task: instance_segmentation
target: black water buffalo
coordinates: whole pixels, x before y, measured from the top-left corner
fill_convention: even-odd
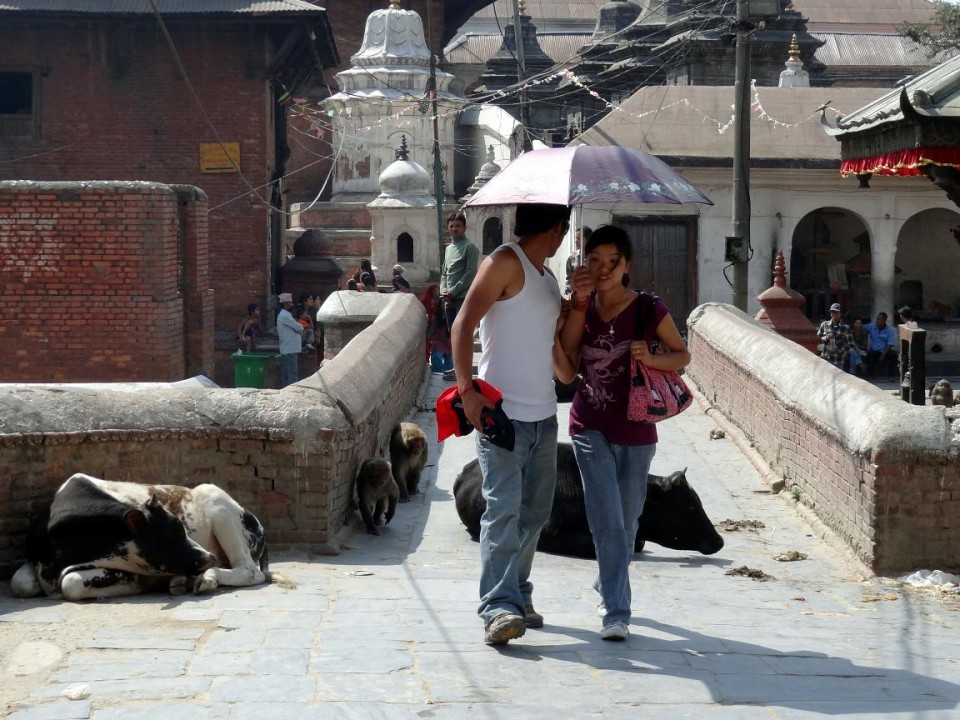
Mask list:
[[[639,553],[647,540],[675,550],[689,550],[709,555],[717,552],[725,545],[704,510],[698,495],[685,479],[685,470],[665,477],[649,474],[646,502],[640,519],[635,549]],[[558,480],[551,514],[541,534],[537,548],[545,552],[583,558],[595,558],[595,550],[586,517],[581,478],[571,444],[561,442],[558,446]],[[475,458],[466,465],[456,479],[453,490],[458,515],[474,539],[479,536],[481,517],[487,505],[481,493],[481,471]]]
[[[32,524],[27,537],[27,561],[10,580],[13,593],[19,597],[60,594],[68,600],[123,596],[163,588],[180,595],[192,584],[195,593],[210,592],[221,585],[242,586],[270,582],[287,583],[284,579],[268,572],[263,528],[257,518],[215,485],[205,484],[192,488],[107,481],[75,473],[57,491],[48,509]]]

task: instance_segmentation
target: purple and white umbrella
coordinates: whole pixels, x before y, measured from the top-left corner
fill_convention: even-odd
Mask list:
[[[490,180],[467,202],[464,206],[505,205],[540,203],[570,205],[602,203],[665,203],[670,204],[699,203],[713,205],[712,201],[658,157],[642,151],[616,146],[579,146],[534,150],[520,155]]]

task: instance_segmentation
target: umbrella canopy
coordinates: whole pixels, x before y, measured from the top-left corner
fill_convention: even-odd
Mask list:
[[[535,150],[520,155],[482,187],[464,206],[471,206],[540,203],[567,205],[578,205],[588,203],[618,203],[623,202],[680,204],[685,203],[713,204],[710,200],[662,160],[646,152],[618,146],[578,146]]]

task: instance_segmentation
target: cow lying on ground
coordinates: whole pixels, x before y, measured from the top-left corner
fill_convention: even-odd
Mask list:
[[[725,544],[706,514],[698,495],[688,483],[683,470],[664,477],[649,474],[646,501],[640,520],[635,547],[639,553],[647,540],[675,550],[690,550],[709,555],[719,551]],[[587,521],[580,473],[570,444],[561,442],[558,446],[558,478],[551,515],[541,533],[537,549],[545,552],[583,558],[595,558],[595,549]],[[481,492],[482,478],[477,459],[465,466],[455,481],[453,489],[458,515],[474,539],[479,537],[481,517],[487,506]]]
[[[32,524],[27,536],[27,561],[11,579],[12,592],[19,597],[61,594],[67,600],[125,596],[165,588],[175,594],[183,594],[191,584],[195,593],[208,593],[220,586],[249,586],[267,581],[290,585],[284,578],[269,573],[263,528],[258,519],[215,485],[204,484],[192,489],[169,485],[148,485],[103,480],[75,473],[58,489],[48,510]]]

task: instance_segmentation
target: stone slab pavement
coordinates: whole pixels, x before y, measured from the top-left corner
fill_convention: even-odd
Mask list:
[[[538,719],[557,713],[569,718],[771,720],[836,716],[851,720],[960,717],[960,663],[957,597],[906,587],[890,579],[871,578],[843,552],[822,540],[785,497],[770,495],[757,472],[729,439],[709,440],[714,421],[697,406],[662,426],[653,470],[663,474],[685,466],[713,520],[758,520],[763,529],[725,533],[726,548],[711,558],[649,545],[632,566],[635,602],[631,639],[621,644],[601,641],[592,585],[595,562],[538,554],[534,568],[535,602],[547,625],[500,649],[485,646],[477,609],[478,548],[458,521],[451,495],[455,475],[474,456],[473,438],[457,438],[432,448],[423,493],[401,507],[380,538],[364,534],[359,518],[344,532],[345,551],[335,558],[289,553],[274,558],[273,568],[298,583],[296,591],[269,586],[221,591],[210,597],[153,596],[79,604],[0,597],[0,712],[13,720],[161,720],[184,717],[201,720],[485,718]],[[772,576],[766,583],[724,573],[744,565]],[[425,386],[422,409],[447,385],[435,374]],[[421,409],[413,418],[435,439],[434,413]],[[806,561],[778,562],[773,556],[793,549],[808,554]],[[561,406],[561,435],[565,435],[566,406]]]

